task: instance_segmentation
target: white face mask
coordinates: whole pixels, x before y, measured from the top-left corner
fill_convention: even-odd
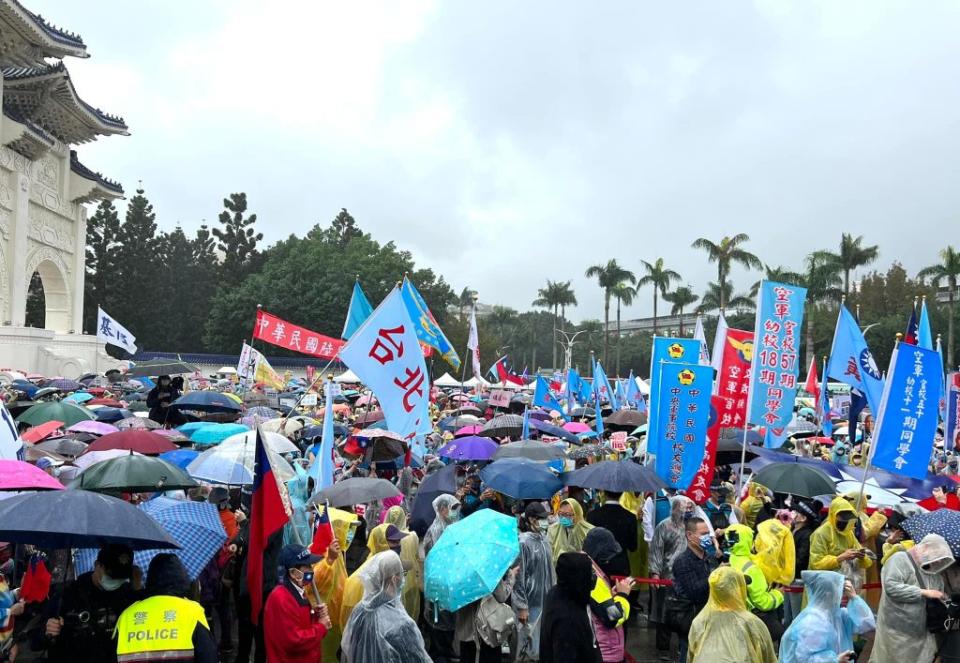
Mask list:
[[[112,592],[118,589],[129,581],[126,579],[117,579],[110,577],[107,573],[102,573],[100,577],[99,584],[104,591]]]

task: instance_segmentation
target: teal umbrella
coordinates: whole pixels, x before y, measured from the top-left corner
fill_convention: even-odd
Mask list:
[[[85,420],[92,420],[96,417],[92,411],[75,403],[50,401],[39,403],[31,407],[16,418],[19,423],[26,423],[32,426],[36,426],[49,421],[58,421],[63,422],[65,426],[70,426]]]
[[[210,424],[194,431],[190,436],[191,441],[198,446],[206,446],[218,444],[230,436],[240,433],[245,433],[249,431],[247,427],[241,424],[231,424]]]
[[[425,559],[425,597],[445,610],[455,611],[491,593],[520,554],[517,523],[516,519],[499,513],[491,509],[483,509],[462,520],[447,526]]]

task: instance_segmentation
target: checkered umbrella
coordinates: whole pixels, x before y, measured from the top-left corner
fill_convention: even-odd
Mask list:
[[[203,502],[181,501],[160,497],[141,504],[140,508],[161,525],[180,546],[179,550],[160,550],[156,549],[135,551],[134,563],[142,569],[145,581],[150,561],[159,552],[171,552],[180,558],[187,570],[191,579],[196,579],[205,567],[226,541],[227,537],[214,505]],[[98,550],[90,548],[77,550],[74,559],[78,575],[92,569]]]

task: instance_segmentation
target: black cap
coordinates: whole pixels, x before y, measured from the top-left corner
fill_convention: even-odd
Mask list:
[[[524,517],[529,519],[533,518],[540,519],[548,517],[548,512],[540,501],[535,501],[527,505],[524,511]]]
[[[308,548],[297,544],[288,544],[281,550],[278,560],[278,565],[286,569],[294,568],[300,566],[311,566],[323,559],[323,555],[312,555]]]
[[[111,578],[118,579],[131,579],[133,570],[133,551],[129,546],[121,544],[108,544],[100,549],[96,560],[104,569]]]
[[[212,504],[217,505],[228,502],[230,497],[229,492],[226,487],[217,486],[212,488],[207,498],[207,501]]]
[[[805,501],[799,501],[796,505],[795,510],[811,519],[819,519],[819,509],[816,509],[815,506]]]
[[[399,542],[409,534],[401,532],[394,524],[389,524],[386,529],[385,533],[385,537],[388,542]]]

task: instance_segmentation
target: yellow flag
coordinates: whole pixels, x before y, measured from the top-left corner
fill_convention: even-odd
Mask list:
[[[282,391],[286,384],[281,376],[274,370],[265,357],[261,355],[257,363],[254,375],[254,381],[272,387],[278,391]]]

